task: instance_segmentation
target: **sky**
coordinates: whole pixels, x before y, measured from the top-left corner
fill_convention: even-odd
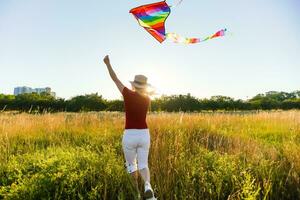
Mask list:
[[[290,91],[300,90],[300,36],[300,0],[251,0],[246,1],[236,0],[185,0],[178,6],[173,6],[171,14],[167,20],[166,27],[167,32],[174,32],[187,37],[204,37],[224,28],[228,28],[228,33],[225,37],[194,45],[173,44],[170,40],[160,44],[140,26],[130,13],[129,9],[155,1],[143,0],[27,0],[0,0],[0,93],[12,94],[15,86],[44,87],[49,86],[59,97],[68,98],[78,95],[88,94],[97,92],[107,99],[116,99],[122,97],[110,78],[102,60],[106,54],[110,54],[111,62],[119,78],[126,86],[130,87],[129,81],[133,79],[135,74],[143,74],[147,76],[150,83],[157,88],[158,94],[189,94],[201,98],[208,98],[214,95],[222,95],[245,99],[252,97],[257,94],[269,91]],[[169,5],[175,5],[176,1],[168,0]]]

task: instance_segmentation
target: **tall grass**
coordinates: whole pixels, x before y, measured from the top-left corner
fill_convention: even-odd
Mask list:
[[[164,113],[152,114],[147,118],[151,134],[151,149],[149,161],[153,186],[158,199],[300,199],[300,111],[290,111],[288,112],[273,112],[228,114],[224,113],[186,114],[182,113],[170,114]],[[120,113],[79,113],[75,114],[65,113],[38,115],[1,113],[0,118],[0,198],[7,199],[136,199],[136,193],[129,177],[125,171],[121,143],[124,120],[124,115]]]

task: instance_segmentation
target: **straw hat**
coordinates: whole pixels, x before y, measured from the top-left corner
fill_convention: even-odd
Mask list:
[[[134,79],[134,81],[130,81],[130,82],[135,88],[144,89],[150,87],[151,85],[147,83],[147,77],[143,75],[136,75]]]

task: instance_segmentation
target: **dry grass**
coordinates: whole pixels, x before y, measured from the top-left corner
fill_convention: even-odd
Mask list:
[[[148,118],[152,144],[151,149],[150,162],[153,184],[159,199],[299,199],[300,193],[299,177],[300,173],[300,111],[290,111],[288,112],[233,113],[169,114],[165,113],[151,114]],[[81,113],[75,114],[65,113],[38,115],[1,113],[0,118],[0,176],[0,197],[10,199],[25,197],[32,199],[43,196],[52,199],[78,198],[91,199],[133,199],[135,194],[130,188],[128,178],[123,169],[123,157],[121,149],[121,140],[123,129],[124,115],[120,113]],[[36,182],[36,176],[42,176],[37,180],[44,180],[35,187],[28,187]],[[72,164],[75,158],[83,161],[83,165]],[[36,169],[32,163],[43,163],[43,167]],[[81,177],[73,178],[76,173],[82,173]],[[63,167],[74,170],[68,171],[61,170]],[[84,180],[81,186],[75,183]],[[63,175],[53,179],[57,173]],[[64,183],[73,187],[64,187]],[[55,159],[55,164],[49,161]],[[40,186],[44,184],[45,188]]]

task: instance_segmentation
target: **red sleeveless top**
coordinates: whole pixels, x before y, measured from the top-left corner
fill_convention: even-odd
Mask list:
[[[148,97],[143,96],[140,94],[131,90],[130,90],[126,87],[123,88],[122,94],[124,98],[124,102],[126,119],[125,129],[147,129],[148,127],[146,122],[146,118],[147,112],[149,108],[150,102],[150,98]]]

